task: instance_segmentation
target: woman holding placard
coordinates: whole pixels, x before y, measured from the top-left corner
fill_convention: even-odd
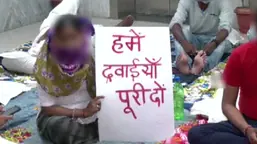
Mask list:
[[[92,23],[87,19],[72,15],[63,15],[49,31],[47,39],[38,56],[34,69],[35,77],[38,83],[38,93],[41,106],[41,110],[37,119],[37,124],[39,132],[43,139],[53,143],[64,144],[76,144],[80,143],[87,144],[91,144],[97,142],[98,138],[98,130],[96,113],[101,110],[101,101],[104,97],[102,96],[96,97],[95,88],[95,75],[94,60],[90,52],[91,40],[91,36],[93,36],[95,32]]]

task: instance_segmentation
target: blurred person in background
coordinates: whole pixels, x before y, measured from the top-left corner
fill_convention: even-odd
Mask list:
[[[41,49],[44,44],[47,37],[47,33],[51,26],[53,26],[57,20],[60,16],[68,14],[80,16],[84,17],[88,17],[88,12],[87,10],[88,6],[86,5],[87,0],[62,0],[62,2],[58,5],[50,12],[48,16],[43,22],[40,27],[39,32],[39,33],[35,39],[32,44],[32,46],[28,52],[24,52],[20,51],[19,57],[17,57],[17,52],[15,52],[16,54],[10,58],[5,58],[5,56],[2,60],[2,64],[6,69],[10,71],[28,74],[32,74],[33,72],[33,67],[36,61],[36,59]],[[134,23],[134,18],[130,15],[126,17],[119,23],[115,26],[130,26]],[[94,37],[92,37],[92,45],[91,49],[94,55]],[[102,25],[97,25],[96,23],[93,28],[102,27]],[[11,56],[13,52],[8,52],[10,53],[6,53],[6,55]]]
[[[40,32],[36,38],[33,42],[32,47],[29,52],[32,56],[37,56],[40,50],[44,40],[47,36],[46,35],[50,27],[54,25],[57,20],[60,16],[69,14],[74,15],[76,15],[89,18],[86,10],[87,6],[86,5],[87,0],[62,0],[62,2],[58,5],[50,12],[48,16],[43,22],[40,27]],[[130,26],[133,24],[134,20],[134,18],[133,17],[129,15],[122,21],[115,26]],[[102,27],[102,25],[94,25],[95,29],[97,27]],[[94,39],[93,41],[93,47],[94,45]]]

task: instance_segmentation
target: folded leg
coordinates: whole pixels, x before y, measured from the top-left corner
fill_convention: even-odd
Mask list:
[[[68,117],[62,116],[52,116],[50,117],[40,114],[37,120],[37,124],[39,132],[43,139],[56,144],[92,144],[97,142],[98,140],[98,127],[97,122],[95,122],[88,124],[83,125],[72,119]]]
[[[223,55],[227,52],[232,49],[233,46],[232,45],[228,40],[223,41],[216,49],[215,49],[211,55],[207,57],[207,63],[204,70],[207,71],[211,70],[212,69],[219,64],[220,61]]]
[[[194,127],[189,131],[188,135],[188,139],[190,144],[234,144],[247,144],[249,143],[248,139],[244,136],[242,132],[237,129],[234,125],[227,121],[223,122],[210,124],[206,124]]]

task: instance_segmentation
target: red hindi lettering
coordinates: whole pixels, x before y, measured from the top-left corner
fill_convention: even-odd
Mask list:
[[[127,79],[128,75],[128,71],[129,67],[131,67],[134,65],[130,64],[114,64],[110,65],[105,65],[103,66],[107,68],[102,71],[103,78],[104,76],[107,80],[107,82],[105,83],[112,82],[112,77],[113,79],[115,73],[116,76],[120,76],[122,78],[126,77]],[[110,71],[112,72],[107,73],[107,71]],[[113,69],[112,68],[116,70],[111,71]]]
[[[161,103],[164,103],[164,93],[166,90],[166,89],[163,84],[163,88],[158,82],[154,81],[154,83],[159,87],[157,88],[152,89],[152,91],[155,91],[151,93],[150,96],[150,100],[155,103],[157,103],[158,107],[160,107]],[[157,95],[161,97],[154,97],[154,95]],[[161,92],[161,94],[158,93]]]
[[[137,119],[137,117],[134,111],[131,106],[130,101],[130,99],[129,94],[130,90],[118,90],[115,92],[119,94],[119,98],[122,103],[126,103],[128,105],[124,108],[123,112],[126,114],[127,114],[131,113],[134,119]],[[123,96],[124,92],[125,94],[125,99]]]
[[[127,38],[131,40],[129,42],[125,42],[125,43],[127,47],[130,51],[133,51],[135,46],[137,47],[137,51],[140,52],[141,50],[141,39],[146,37],[144,36],[140,36],[140,33],[136,33],[132,28],[130,31],[133,35],[134,36],[122,35],[113,35],[114,38],[118,38],[113,41],[112,49],[115,53],[119,54],[123,53],[123,49],[122,51],[123,45],[121,41],[123,38]]]
[[[134,64],[132,66],[134,67],[130,68],[131,78],[132,76],[132,81],[136,80],[134,79],[136,78],[141,74],[136,70],[134,69],[137,69],[138,64],[136,64],[136,61],[139,61],[139,59],[135,58],[132,63]]]
[[[124,77],[128,77],[128,69],[129,65],[115,65],[113,66],[118,67],[117,69],[116,67],[115,74],[115,75],[119,76],[123,78]]]
[[[110,70],[112,67],[112,65],[104,65],[104,67],[108,67],[102,71],[103,78],[104,76],[107,80],[106,83],[111,82],[112,82],[113,74],[112,73],[106,74],[106,71]]]
[[[129,37],[131,38],[130,42],[126,42],[126,45],[132,52],[134,48],[134,45],[137,45],[138,52],[142,51],[141,50],[141,38],[145,38],[145,36],[140,36],[140,33],[137,34],[132,28],[130,31],[131,32],[136,36]]]
[[[150,77],[156,79],[157,77],[157,67],[162,65],[161,64],[160,62],[162,58],[160,58],[160,59],[156,61],[154,58],[152,60],[154,61],[151,61],[147,58],[144,59],[148,62],[148,64],[144,64],[144,67],[146,67],[146,69],[141,71],[144,73],[145,73],[146,76],[150,75]]]
[[[133,95],[133,97],[136,103],[140,106],[141,106],[141,103],[139,102],[139,98],[142,97],[142,104],[145,104],[146,102],[145,97],[145,93],[147,92],[151,92],[151,89],[145,89],[143,85],[140,83],[135,83],[133,86],[133,93],[136,95]]]
[[[150,77],[156,79],[157,77],[157,67],[162,65],[161,64],[160,62],[162,58],[158,59],[160,60],[156,60],[153,58],[151,62],[148,58],[145,58],[145,60],[149,63],[143,64],[144,63],[139,63],[139,59],[135,58],[134,60],[133,58],[132,64],[107,64],[103,66],[106,67],[102,72],[103,78],[104,76],[107,80],[106,83],[111,82],[114,76],[114,75],[118,76],[122,78],[128,78],[130,74],[132,81],[135,81],[135,78],[139,77],[140,73],[138,67],[144,67],[145,69],[140,70],[147,76],[151,75],[150,76]],[[112,70],[113,69],[115,70]]]
[[[115,53],[120,54],[124,52],[122,51],[118,51],[121,50],[123,48],[123,44],[121,42],[121,38],[123,38],[123,36],[121,35],[113,35],[113,37],[117,38],[117,39],[113,41],[112,49]]]
[[[142,106],[141,105],[146,103],[146,99],[145,96],[146,92],[151,92],[151,89],[145,89],[141,83],[135,83],[132,90],[118,90],[115,92],[119,94],[119,98],[122,103],[126,103],[127,105],[124,109],[124,113],[127,114],[131,113],[134,119],[137,119],[137,117],[134,111],[131,107],[130,100],[130,95],[132,96],[135,102],[138,106]],[[140,96],[143,99],[141,100],[140,101]],[[123,95],[124,93],[125,97],[124,99]]]

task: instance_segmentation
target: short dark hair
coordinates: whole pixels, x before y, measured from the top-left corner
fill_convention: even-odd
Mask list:
[[[94,36],[95,32],[93,25],[90,20],[89,20],[86,18],[81,17],[74,15],[69,14],[67,15],[63,15],[59,17],[59,18],[54,25],[53,28],[54,33],[57,34],[61,32],[61,31],[67,27],[71,27],[78,31],[84,31],[86,29],[90,31],[92,36],[93,34]]]

